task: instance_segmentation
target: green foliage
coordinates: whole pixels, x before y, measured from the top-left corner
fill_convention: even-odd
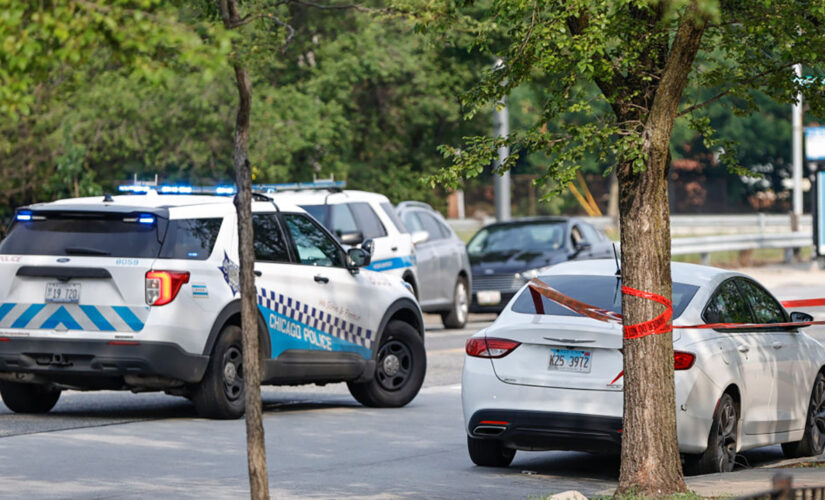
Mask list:
[[[178,10],[168,7],[162,0],[46,0],[34,2],[29,0],[0,0],[0,115],[13,118],[30,113],[35,102],[35,89],[42,85],[67,86],[82,84],[84,74],[72,70],[89,62],[127,67],[132,74],[154,84],[162,83],[174,75],[175,69],[168,62],[200,69],[207,81],[229,48],[229,39],[226,34],[207,25],[181,21]],[[208,38],[213,43],[204,43],[204,37]]]
[[[505,62],[488,70],[479,83],[462,94],[468,117],[526,85],[537,92],[541,108],[534,121],[513,132],[508,141],[516,157],[502,167],[507,168],[526,155],[540,154],[546,157],[545,178],[556,180],[559,191],[578,168],[595,161],[607,170],[622,163],[635,172],[646,169],[648,140],[652,125],[648,121],[677,27],[682,23],[705,19],[707,24],[677,117],[690,118],[692,127],[702,135],[707,149],[723,151],[720,161],[736,173],[745,174],[735,142],[747,134],[720,136],[715,127],[724,125],[705,116],[705,100],[714,99],[723,109],[732,107],[738,115],[748,115],[765,106],[767,101],[790,104],[800,90],[806,95],[812,114],[825,117],[825,84],[822,80],[800,81],[792,75],[793,63],[805,64],[805,74],[825,74],[825,3],[811,0],[767,0],[756,2],[699,1],[575,0],[533,1],[495,0],[457,4],[447,1],[398,0],[401,8],[418,14],[421,29],[439,43],[465,44],[467,48],[485,48]],[[453,166],[432,177],[432,184],[456,185],[462,179],[479,175],[493,159],[502,141],[472,136],[440,149]],[[462,36],[468,31],[477,35],[470,43]],[[484,16],[476,15],[479,8],[486,7]]]

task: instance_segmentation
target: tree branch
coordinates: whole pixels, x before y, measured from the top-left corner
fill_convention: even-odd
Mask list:
[[[724,91],[703,102],[692,105],[677,113],[676,118],[684,116],[715,102],[731,93],[736,87],[732,87]],[[753,82],[763,77],[790,67],[798,63],[795,62],[791,62],[758,74],[745,80],[741,80],[736,85],[741,85]]]

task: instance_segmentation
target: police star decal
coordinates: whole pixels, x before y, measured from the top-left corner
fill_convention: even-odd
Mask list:
[[[234,296],[239,293],[239,266],[231,260],[225,252],[222,264],[219,268],[223,275],[224,279],[229,286]]]

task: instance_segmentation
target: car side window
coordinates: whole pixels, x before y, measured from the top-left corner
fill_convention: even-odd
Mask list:
[[[736,282],[747,299],[752,309],[755,319],[757,323],[782,323],[787,321],[784,311],[778,302],[766,291],[762,287],[751,281],[743,279],[737,279]]]
[[[719,287],[708,303],[703,314],[703,318],[706,323],[752,323],[753,320],[750,309],[734,280],[728,280],[719,286]]]
[[[578,224],[572,226],[570,233],[570,237],[573,248],[577,248],[579,244],[585,241],[584,236],[582,233],[581,229]]]
[[[429,232],[429,237],[428,241],[433,241],[443,239],[445,237],[438,221],[430,215],[426,213],[418,213],[417,215],[423,230]]]
[[[387,235],[386,230],[378,217],[373,210],[369,203],[363,202],[357,202],[350,205],[354,213],[365,240],[368,239],[382,237]]]
[[[353,233],[359,231],[358,226],[348,204],[335,204],[329,206],[329,220],[332,231],[337,235],[340,236],[347,233]]]
[[[579,227],[582,233],[584,240],[592,245],[594,245],[602,240],[599,232],[591,225],[586,223],[581,223]]]
[[[414,212],[407,212],[403,217],[404,224],[410,232],[424,231],[423,227],[418,217]]]
[[[260,213],[253,215],[254,242],[253,244],[256,261],[269,262],[289,262],[289,257],[286,243],[275,213]]]
[[[294,244],[300,263],[306,265],[329,267],[343,267],[343,258],[337,244],[317,225],[307,216],[300,214],[285,214],[285,220]]]
[[[407,233],[408,231],[403,222],[399,219],[397,214],[390,203],[384,202],[380,204],[382,209],[396,227],[400,233]]]

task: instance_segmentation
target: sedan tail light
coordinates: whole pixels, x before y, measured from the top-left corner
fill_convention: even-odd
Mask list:
[[[505,356],[514,350],[521,343],[512,340],[496,338],[491,338],[473,337],[467,340],[465,348],[467,355],[472,357],[489,358],[500,358]]]
[[[695,355],[691,353],[684,352],[678,351],[674,351],[674,370],[685,370],[689,369],[693,366],[695,359]]]
[[[155,306],[159,306],[167,304],[173,301],[184,283],[189,283],[190,272],[168,271],[147,271],[145,277],[145,298],[148,305]]]

